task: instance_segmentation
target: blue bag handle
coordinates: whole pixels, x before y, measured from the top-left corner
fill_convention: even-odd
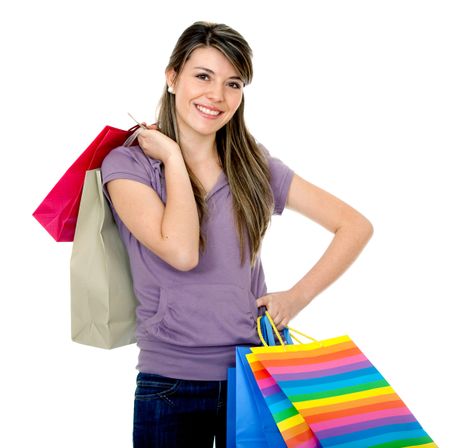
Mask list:
[[[280,341],[276,340],[272,326],[269,320],[265,314],[268,314],[266,306],[261,306],[258,311],[258,315],[262,317],[260,329],[261,329],[262,337],[267,343],[269,346],[280,345]],[[282,330],[281,334],[282,340],[288,344],[293,344],[293,343],[288,326]]]
[[[280,345],[280,342],[275,340],[275,335],[273,329],[269,320],[265,314],[262,318],[261,323],[262,323],[261,328],[264,339],[266,340],[269,346]],[[293,344],[291,336],[289,332],[289,328],[285,327],[280,333],[283,340],[288,344]]]

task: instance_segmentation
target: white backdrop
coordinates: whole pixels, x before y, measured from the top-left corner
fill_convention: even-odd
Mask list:
[[[1,447],[130,447],[137,354],[135,345],[109,351],[74,344],[70,338],[69,266],[71,243],[56,243],[30,215],[55,183],[106,124],[126,129],[133,125],[126,112],[151,123],[164,83],[164,69],[179,34],[196,19],[224,22],[242,32],[254,50],[255,80],[245,91],[247,123],[255,136],[299,175],[340,197],[367,216],[376,228],[373,238],[353,266],[291,322],[292,326],[321,339],[348,333],[388,380],[439,446],[449,446],[447,377],[448,334],[444,329],[448,321],[450,228],[448,167],[443,158],[449,147],[450,13],[446,1],[349,1],[293,2],[283,1],[167,2],[99,0],[57,1],[43,0],[4,3],[0,10],[2,67],[0,84],[3,151],[2,188],[2,294],[4,307],[1,331],[2,357],[0,400],[2,411],[0,442]],[[298,281],[323,253],[333,235],[297,213],[286,210],[281,217],[274,217],[262,251],[269,292],[288,288]]]

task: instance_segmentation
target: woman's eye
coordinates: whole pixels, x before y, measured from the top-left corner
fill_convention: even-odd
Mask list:
[[[204,81],[209,80],[209,75],[204,73],[202,73],[195,76],[197,77],[197,78]],[[228,84],[234,89],[241,89],[241,84],[236,82],[232,82]]]

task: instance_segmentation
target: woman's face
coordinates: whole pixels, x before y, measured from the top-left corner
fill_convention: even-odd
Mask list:
[[[173,87],[175,94],[176,114],[179,127],[182,135],[191,135],[195,133],[205,136],[213,135],[231,119],[242,101],[244,82],[227,58],[218,50],[212,47],[203,47],[195,49],[186,62]],[[175,72],[172,70],[167,72],[167,83],[171,86]]]

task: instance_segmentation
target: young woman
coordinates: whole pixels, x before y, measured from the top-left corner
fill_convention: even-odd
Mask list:
[[[226,25],[196,22],[182,33],[174,49],[165,73],[167,83],[161,100],[157,125],[148,126],[138,137],[139,145],[115,148],[105,159],[102,166],[103,183],[123,240],[128,250],[136,295],[138,299],[136,336],[140,350],[135,401],[133,438],[135,447],[212,447],[215,436],[217,448],[225,447],[226,400],[227,368],[234,364],[235,345],[260,345],[255,320],[264,305],[281,330],[316,296],[343,273],[355,259],[371,237],[373,230],[369,221],[347,204],[303,179],[256,141],[246,128],[244,118],[244,89],[253,77],[250,47],[240,34]],[[273,214],[280,215],[285,207],[307,216],[335,234],[331,244],[315,266],[289,290],[268,294],[260,254],[261,242]]]

